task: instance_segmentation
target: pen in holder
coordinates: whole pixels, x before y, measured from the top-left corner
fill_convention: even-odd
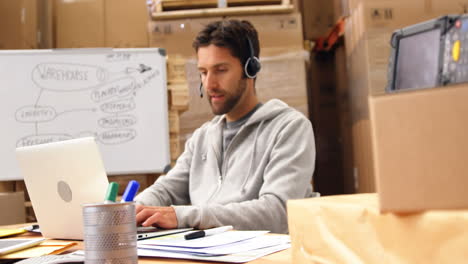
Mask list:
[[[136,221],[135,206],[133,202],[128,202],[124,203],[94,204],[83,204],[84,241],[85,249],[85,263],[97,264],[128,263],[138,263],[136,232]]]

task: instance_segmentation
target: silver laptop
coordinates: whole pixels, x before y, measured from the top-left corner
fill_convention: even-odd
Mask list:
[[[83,239],[82,204],[102,202],[105,197],[108,181],[101,157],[93,137],[87,137],[52,143],[16,148],[16,155],[19,165],[20,171],[23,176],[42,235],[48,238],[75,239]]]
[[[19,165],[22,174],[43,236],[49,238],[74,239],[83,240],[82,204],[104,202],[108,181],[100,154],[93,137],[89,137],[32,146],[17,148],[16,155]],[[146,228],[140,227],[138,229],[137,240],[145,239],[188,231],[194,228],[170,229]]]

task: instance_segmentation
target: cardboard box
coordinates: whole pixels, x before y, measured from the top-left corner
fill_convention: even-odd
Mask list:
[[[136,0],[105,0],[105,45],[108,46],[124,48],[128,48],[149,47],[147,25],[149,21],[149,15],[146,4],[146,1],[142,0],[134,1]]]
[[[56,48],[63,48],[105,47],[128,48],[148,47],[148,40],[147,25],[149,17],[145,1],[119,0],[78,0],[74,1],[62,0],[57,0],[55,3],[55,16]]]
[[[261,57],[262,68],[257,78],[256,85],[257,94],[261,102],[265,102],[273,98],[277,98],[282,100],[291,106],[308,116],[308,107],[306,81],[305,63],[308,53],[304,51],[288,53],[279,56],[265,57]],[[187,80],[189,87],[188,110],[180,115],[180,128],[182,141],[187,140],[194,131],[204,123],[210,120],[214,117],[206,97],[200,98],[199,88],[200,84],[199,74],[195,60],[188,60],[186,66]]]
[[[167,58],[167,81],[169,84],[178,83],[185,83],[186,81],[185,64],[186,60],[181,56],[172,56]]]
[[[182,154],[183,150],[182,146],[181,145],[181,140],[179,135],[177,134],[170,134],[170,152],[171,160],[174,161]]]
[[[169,118],[169,133],[174,134],[179,134],[180,132],[180,114],[178,110],[169,110],[168,116]]]
[[[293,14],[246,16],[226,17],[230,18],[250,21],[258,31],[261,47],[260,56],[267,56],[276,55],[291,51],[303,49],[303,42],[301,16],[297,13]],[[169,56],[179,55],[185,58],[195,57],[195,52],[192,47],[192,43],[197,34],[210,22],[222,19],[218,17],[210,17],[212,18],[184,19],[165,21],[153,21],[149,23],[150,46],[162,48],[166,49]]]
[[[105,47],[104,10],[104,0],[89,0],[75,1],[57,0],[55,3],[55,23],[54,25],[56,37],[56,48],[72,48],[95,47]]]
[[[429,211],[425,213],[406,215],[380,214],[378,208],[378,199],[376,194],[358,194],[323,197],[288,201],[287,205],[289,230],[291,238],[292,263],[296,264],[323,263],[355,263],[378,264],[416,264],[465,263],[468,258],[468,252],[466,248],[468,241],[468,210]]]
[[[379,194],[381,211],[408,212],[430,209],[468,209],[468,193],[466,189],[468,182],[468,166],[466,160],[468,156],[468,126],[466,119],[468,112],[468,105],[465,100],[468,96],[468,84],[447,87],[423,89],[409,92],[407,91],[386,95],[371,97],[370,103],[373,151],[375,164],[375,174],[377,178],[377,189]]]
[[[389,40],[393,31],[407,25],[425,20],[424,9],[424,0],[408,1],[389,1],[349,0],[350,15],[346,21],[345,30],[345,41],[347,66],[349,73],[349,92],[352,128],[353,160],[353,175],[357,192],[375,192],[375,181],[373,173],[373,167],[370,132],[368,98],[369,94],[376,94],[385,92],[388,61],[390,50]]]
[[[0,49],[25,49],[48,48],[52,47],[52,43],[51,39],[52,35],[51,26],[52,17],[51,12],[51,4],[46,0],[19,0],[15,1],[7,0],[0,0]]]
[[[0,25],[0,49],[12,49],[35,48],[37,47],[37,40],[35,34],[31,34],[31,30],[35,30],[37,28],[36,19],[36,13],[37,7],[34,1],[18,1],[0,0],[0,15],[2,22]]]
[[[14,224],[25,223],[26,218],[25,217],[25,205],[24,192],[5,192],[0,194],[0,212],[2,212],[0,219],[0,225],[9,225]]]
[[[188,109],[189,103],[190,97],[189,99],[189,94],[187,86],[187,83],[171,83],[173,84],[168,84],[168,94],[169,106],[170,110],[176,110],[182,112]]]
[[[316,0],[312,1],[308,0],[300,0],[300,7],[303,17],[304,39],[315,40],[321,37],[326,37],[340,17],[346,16],[345,15],[343,4],[348,1],[342,0]]]
[[[15,191],[15,182],[11,181],[1,181],[0,184],[0,193],[5,192],[11,192]]]

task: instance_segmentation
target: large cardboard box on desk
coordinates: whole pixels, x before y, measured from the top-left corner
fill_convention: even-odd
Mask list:
[[[431,211],[417,214],[397,215],[389,213],[381,214],[378,207],[378,199],[376,194],[358,194],[352,195],[329,196],[297,200],[290,200],[287,205],[289,230],[292,242],[292,264],[329,264],[333,263],[374,264],[438,264],[442,263],[459,264],[465,263],[468,258],[468,251],[466,247],[468,240],[468,210]]]
[[[23,223],[26,221],[25,213],[25,209],[24,202],[25,204],[24,192],[2,192],[0,195],[0,225],[7,225]]]
[[[468,84],[424,89],[412,91],[403,91],[391,94],[371,97],[369,101],[370,105],[373,149],[378,192],[380,199],[380,206],[382,211],[407,212],[429,209],[468,209],[468,192],[466,188],[468,184],[468,124],[467,120],[468,112]]]

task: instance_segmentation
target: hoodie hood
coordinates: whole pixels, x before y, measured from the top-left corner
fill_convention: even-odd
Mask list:
[[[266,103],[255,112],[252,116],[247,122],[246,125],[248,125],[260,122],[266,121],[270,119],[272,119],[280,114],[285,112],[292,111],[292,109],[285,103],[284,102],[277,99],[272,99]]]

